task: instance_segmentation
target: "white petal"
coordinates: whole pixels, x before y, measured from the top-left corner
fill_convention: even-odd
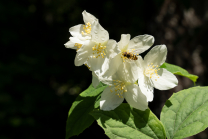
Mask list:
[[[158,71],[157,72],[159,76],[159,78],[156,77],[158,76],[154,76],[153,75],[152,80],[154,87],[160,90],[167,90],[175,87],[176,85],[177,87],[178,81],[175,75],[165,69],[162,68]]]
[[[81,24],[74,26],[69,29],[69,31],[73,37],[74,37],[80,40],[81,41],[83,41],[91,39],[91,36],[89,35],[82,35],[81,33],[82,31],[85,32],[83,28],[83,25]]]
[[[91,63],[89,64],[91,68],[91,71],[101,70],[102,68],[103,63],[104,65],[105,58],[103,58],[100,56],[96,58],[96,56],[94,59],[93,55],[91,55],[88,60],[88,63]]]
[[[125,99],[120,97],[115,94],[114,87],[107,87],[103,92],[101,95],[100,105],[100,109],[106,111],[114,110],[117,106],[118,107],[123,101]],[[111,90],[114,92],[109,91]]]
[[[74,26],[69,29],[69,31],[73,37],[77,37],[80,36],[80,33],[83,27],[83,25],[81,24]]]
[[[78,48],[74,45],[76,44],[70,41],[68,41],[68,42],[64,44],[66,48],[76,49]]]
[[[138,67],[136,63],[137,62],[132,61],[128,62],[129,61],[124,61],[126,62],[122,62],[124,63],[120,65],[118,69],[116,74],[117,74],[118,77],[121,81],[126,82],[135,83],[138,78]]]
[[[106,57],[101,67],[101,69],[98,69],[100,73],[100,74],[102,77],[109,68],[109,64],[110,60],[107,58]]]
[[[105,54],[103,58],[101,56],[97,58],[92,57],[95,55],[90,56],[89,60],[87,61],[91,64],[90,65],[92,71],[96,71],[96,73],[98,69],[99,70],[98,72],[103,76],[105,77],[110,76],[115,73],[115,72],[117,68],[117,67],[114,66],[116,65],[110,64],[114,62],[114,60],[112,60],[117,54],[118,52],[119,54],[120,50],[118,50],[116,46],[117,46],[115,41],[113,40],[109,40],[106,46],[106,49],[102,51],[106,51],[103,53]],[[114,68],[110,68],[111,65],[111,67],[113,66]],[[116,51],[113,50],[117,49],[116,50]]]
[[[137,36],[130,40],[128,47],[128,50],[136,49],[134,52],[138,54],[139,54],[145,51],[151,47],[153,45],[154,41],[154,37],[150,35],[144,34],[146,35],[141,35]]]
[[[156,65],[154,66],[158,65],[159,67],[165,62],[167,54],[167,49],[166,45],[160,45],[153,47],[147,54],[144,58],[144,61],[147,65],[153,63],[153,65]]]
[[[84,23],[85,21],[85,24],[89,22],[91,25],[93,24],[96,19],[97,21],[97,18],[96,18],[91,14],[85,11],[85,10],[82,12]]]
[[[114,86],[113,82],[114,83],[111,75],[110,77],[106,78],[99,77],[100,81],[105,84],[110,86]]]
[[[105,70],[103,67],[103,71],[105,71],[104,75],[102,76],[106,77],[111,76],[117,71],[119,67],[122,63],[121,55],[119,54],[114,57],[115,58],[109,59],[109,63],[105,65]]]
[[[76,37],[70,37],[70,41],[74,43],[84,44],[84,43],[88,41],[85,40],[83,41],[81,40]]]
[[[130,39],[130,34],[122,34],[121,37],[120,41],[118,42],[118,46],[120,50],[126,50],[128,46]]]
[[[75,62],[75,66],[80,66],[84,64],[86,60],[88,55],[87,54],[87,53],[82,54],[82,56],[78,56],[80,55],[77,53],[75,59],[74,64]]]
[[[151,80],[149,79],[150,78],[143,75],[141,73],[138,79],[139,88],[141,89],[142,93],[146,95],[148,103],[149,101],[150,103],[153,99],[153,92],[154,92],[153,88],[154,90]]]
[[[106,45],[106,53],[109,58],[109,59],[113,58],[121,52],[119,48],[118,47],[117,42],[114,40],[108,40],[107,44]]]
[[[141,73],[143,76],[143,72],[145,69],[145,65],[144,61],[141,56],[138,56],[138,59],[135,61],[138,67],[138,75],[139,77]]]
[[[134,84],[126,86],[127,90],[128,91],[124,93],[124,96],[126,100],[130,105],[131,106],[135,108],[143,111],[147,109],[148,108],[148,104],[146,96],[141,92],[139,87],[137,85]]]
[[[83,45],[77,52],[75,59],[75,66],[80,66],[85,63],[88,59],[88,58],[92,53],[92,46],[95,44],[91,43],[87,44],[89,45]]]
[[[109,33],[100,25],[98,21],[95,21],[93,25],[92,32],[91,30],[92,40],[98,43],[104,43],[108,41],[109,39]]]
[[[110,86],[114,86],[112,76],[104,77],[103,76],[101,71],[99,70],[95,70],[97,71],[93,71],[92,74],[94,76],[100,81],[98,82],[101,82],[105,84]]]
[[[99,84],[100,82],[97,75],[93,72],[92,73],[92,84],[95,89]]]

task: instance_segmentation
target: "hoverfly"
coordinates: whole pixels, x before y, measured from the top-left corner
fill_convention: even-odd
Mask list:
[[[137,60],[138,59],[136,54],[134,54],[131,52],[124,52],[122,53],[123,57],[133,60]]]

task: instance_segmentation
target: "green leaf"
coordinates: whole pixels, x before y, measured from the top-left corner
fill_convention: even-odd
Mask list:
[[[168,138],[169,139],[180,139],[188,137],[196,134],[204,130],[208,127],[208,87],[194,87],[189,89],[183,90],[179,92],[172,95],[170,99],[166,101],[165,105],[162,110],[161,115],[161,120],[166,130],[166,134]]]
[[[88,96],[92,97],[90,96],[96,96],[99,94],[96,92],[102,92],[107,86],[100,82],[100,83],[95,89],[92,84],[87,88],[89,89],[87,89],[80,94],[80,96],[85,97],[90,97]]]
[[[68,114],[68,117],[66,125],[66,139],[67,139],[72,136],[77,135],[78,135],[81,133],[93,123],[94,119],[89,113],[90,112],[96,107],[96,108],[100,106],[99,105],[100,93],[104,90],[106,86],[103,86],[100,82],[100,84],[96,89],[90,85],[90,87],[79,95],[74,102],[71,107]]]
[[[100,106],[100,102],[101,96],[102,93],[100,93],[97,97],[95,101],[94,108],[98,108]]]
[[[153,139],[151,138],[160,139],[165,139],[166,137],[164,128],[162,124],[152,112],[148,109],[144,111],[141,111],[131,107],[128,104],[124,103],[112,111],[109,111],[95,110],[90,113],[97,121],[99,125],[103,128],[107,136],[108,136],[113,139],[115,138],[118,139]]]
[[[194,82],[195,83],[198,78],[198,76],[191,74],[190,74],[184,69],[178,66],[166,63],[165,63],[161,66],[160,67],[160,68],[164,68],[171,72],[172,73],[177,75],[184,76],[188,78]]]

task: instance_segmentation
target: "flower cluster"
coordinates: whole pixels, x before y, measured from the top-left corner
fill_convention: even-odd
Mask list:
[[[70,28],[69,31],[73,37],[68,38],[70,39],[65,45],[66,48],[76,49],[77,53],[75,59],[75,65],[78,66],[85,64],[89,69],[92,73],[93,76],[92,83],[95,88],[98,85],[100,81],[107,85],[108,85],[101,95],[100,105],[100,109],[107,111],[112,110],[119,106],[125,99],[133,107],[140,110],[144,110],[148,108],[148,102],[153,101],[153,87],[154,87],[160,90],[166,90],[175,87],[178,83],[177,79],[171,72],[159,67],[164,63],[166,59],[167,53],[167,49],[165,45],[158,45],[153,47],[147,54],[144,59],[139,55],[148,49],[153,45],[154,41],[154,37],[150,35],[139,35],[130,40],[130,34],[122,34],[119,42],[117,43],[115,40],[109,39],[109,35],[107,31],[100,25],[98,19],[89,13],[85,11],[82,13],[85,25],[80,24]]]

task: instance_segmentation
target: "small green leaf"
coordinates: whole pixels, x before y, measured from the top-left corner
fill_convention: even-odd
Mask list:
[[[164,128],[162,124],[152,112],[148,109],[144,111],[141,111],[131,107],[128,104],[124,103],[112,111],[109,111],[95,110],[90,113],[97,121],[99,125],[103,128],[107,136],[113,139],[115,138],[118,139],[153,139],[151,138],[160,139],[165,139],[166,137]]]
[[[165,63],[161,66],[160,67],[160,68],[164,68],[171,72],[172,73],[177,75],[184,76],[188,78],[194,82],[195,83],[198,78],[198,76],[191,74],[190,74],[184,69],[178,66],[166,63]]]
[[[188,137],[196,134],[204,130],[208,127],[208,87],[194,87],[192,88],[186,89],[172,95],[170,99],[166,101],[165,105],[162,110],[161,115],[161,120],[164,125],[168,139],[180,139]]]
[[[100,98],[100,93],[104,90],[106,86],[103,86],[101,83],[96,89],[90,85],[90,87],[79,95],[74,102],[71,107],[69,111],[68,116],[66,127],[66,139],[67,139],[72,136],[77,135],[78,135],[81,133],[93,123],[94,119],[89,113],[90,112],[96,107],[96,108],[99,107],[99,102],[98,102]]]

